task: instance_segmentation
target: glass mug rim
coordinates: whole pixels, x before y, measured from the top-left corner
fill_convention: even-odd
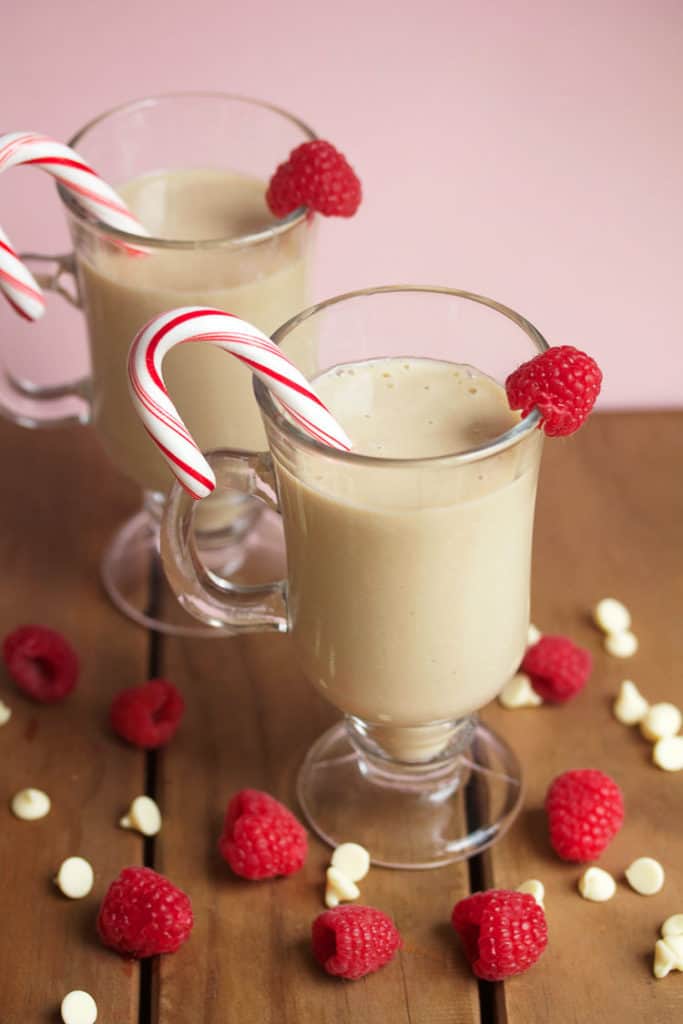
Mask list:
[[[212,100],[236,102],[271,112],[281,117],[300,129],[310,142],[317,139],[316,133],[302,120],[281,107],[259,99],[239,94],[216,91],[176,91],[143,97],[114,106],[90,120],[68,140],[67,145],[76,149],[91,130],[117,115],[132,113],[149,107],[158,106],[168,101],[185,100]],[[200,251],[244,248],[268,241],[289,231],[304,221],[309,214],[308,207],[302,206],[266,229],[248,234],[215,239],[179,240],[144,236],[145,248],[162,251]],[[140,236],[110,226],[85,210],[70,191],[58,184],[57,188],[61,199],[70,212],[84,227],[97,229],[108,236],[128,245],[140,245]],[[286,159],[288,154],[282,154],[282,160]]]
[[[265,384],[254,376],[253,388],[256,399],[264,416],[301,449],[349,464],[377,468],[381,466],[409,468],[429,467],[436,468],[476,462],[498,454],[518,444],[540,427],[541,412],[535,406],[528,416],[522,419],[507,431],[488,442],[462,451],[418,458],[387,458],[336,449],[322,443],[303,431],[279,410]],[[540,354],[550,348],[545,338],[527,319],[509,307],[481,294],[440,286],[400,284],[378,286],[346,292],[310,306],[280,326],[271,337],[280,347],[290,332],[315,315],[345,301],[382,294],[413,294],[418,293],[447,296],[477,303],[505,316],[522,329]],[[403,353],[403,358],[409,358],[412,353]]]

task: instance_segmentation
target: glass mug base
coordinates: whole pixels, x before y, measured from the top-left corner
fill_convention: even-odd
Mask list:
[[[485,725],[474,718],[462,721],[465,745],[449,757],[439,756],[427,762],[398,764],[393,758],[379,759],[358,743],[358,720],[342,721],[323,734],[309,751],[298,775],[297,796],[306,820],[321,839],[333,847],[349,840],[367,847],[374,865],[393,868],[428,869],[472,857],[497,841],[515,819],[521,805],[522,787],[519,763],[509,746]]]
[[[106,550],[101,565],[101,577],[107,595],[121,613],[143,627],[168,635],[190,637],[219,638],[231,634],[232,630],[203,624],[181,607],[167,582],[161,563],[159,546],[160,516],[163,510],[163,497],[147,492],[141,510],[119,528]],[[264,508],[263,503],[240,497],[244,510],[228,529],[213,529],[198,533],[198,555],[216,579],[243,584],[259,584],[281,577],[284,571],[284,548],[280,518]]]

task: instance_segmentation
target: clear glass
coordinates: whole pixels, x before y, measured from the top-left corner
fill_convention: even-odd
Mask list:
[[[76,272],[78,300],[87,322],[92,371],[90,379],[41,392],[25,382],[14,382],[23,425],[55,422],[45,413],[68,393],[87,401],[87,415],[112,463],[143,490],[142,510],[119,530],[104,556],[102,575],[108,594],[121,611],[147,627],[171,633],[215,635],[161,596],[153,613],[148,607],[150,580],[164,580],[159,564],[159,522],[172,476],[132,410],[127,388],[126,357],[133,336],[151,317],[180,305],[207,305],[230,310],[269,333],[306,304],[314,220],[303,208],[275,223],[264,205],[265,186],[274,169],[295,146],[316,136],[305,124],[274,106],[239,96],[214,93],[187,93],[148,98],[119,107],[90,122],[68,142],[131,202],[126,186],[145,176],[156,183],[143,192],[145,226],[165,236],[145,239],[145,255],[131,254],[125,243],[139,243],[139,238],[110,228],[86,213],[72,194],[59,187],[73,241],[73,255],[59,260],[51,279],[43,275],[42,282],[70,295],[63,278]],[[205,347],[201,353],[177,350],[166,365],[167,380],[189,425],[202,446],[260,450],[266,439],[246,368],[216,351]],[[215,572],[226,576],[240,569],[261,528],[261,505],[235,493],[212,500],[201,513],[197,536],[205,558]],[[199,177],[191,186],[198,205],[225,194],[226,219],[212,220],[200,237],[167,238],[177,199],[189,179],[168,177],[168,172],[195,172]],[[223,174],[233,174],[222,193]],[[26,404],[36,411],[32,422]]]
[[[521,787],[518,764],[507,746],[474,717],[516,671],[525,648],[529,617],[530,566],[535,495],[542,440],[537,412],[490,441],[454,453],[425,458],[386,458],[331,450],[305,435],[280,413],[259,381],[253,385],[266,425],[269,453],[251,457],[233,451],[209,455],[221,488],[240,488],[280,508],[286,535],[288,580],[265,588],[226,587],[200,562],[191,525],[198,510],[177,485],[171,493],[162,532],[162,557],[171,585],[186,608],[205,622],[241,630],[275,629],[288,632],[306,677],[345,717],[310,750],[299,776],[298,797],[310,825],[332,845],[351,837],[367,846],[376,864],[415,868],[435,866],[479,852],[504,832],[519,806]],[[515,367],[548,345],[523,317],[485,297],[447,289],[398,287],[352,293],[311,308],[278,329],[273,339],[298,355],[301,369],[311,378],[329,369],[358,374],[358,363],[379,358],[447,360],[461,376],[470,366],[501,383]],[[358,391],[360,403],[376,401]]]

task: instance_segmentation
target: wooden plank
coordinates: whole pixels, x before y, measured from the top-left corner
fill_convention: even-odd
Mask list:
[[[551,942],[542,963],[526,975],[509,981],[498,994],[501,1019],[516,1024],[534,1021],[610,1023],[672,1022],[683,1019],[683,986],[676,974],[657,982],[651,973],[652,953],[661,922],[671,913],[683,911],[683,829],[681,815],[681,775],[664,773],[650,764],[651,745],[612,717],[610,705],[621,680],[632,677],[650,701],[668,700],[681,704],[683,573],[683,414],[677,413],[603,415],[592,419],[574,439],[547,442],[540,484],[534,567],[533,619],[542,631],[566,633],[595,653],[595,671],[586,690],[566,706],[509,712],[493,704],[484,717],[509,740],[523,763],[527,790],[524,810],[506,838],[487,855],[488,884],[513,887],[530,876],[544,880]],[[548,783],[563,770],[592,766],[608,772],[620,783],[625,795],[626,825],[598,862],[618,879],[617,895],[606,905],[582,901],[575,888],[583,868],[562,863],[553,853],[547,840],[543,801]],[[599,598],[610,595],[623,600],[631,610],[641,648],[631,660],[609,659],[587,613]],[[668,876],[662,893],[648,898],[637,895],[624,882],[623,871],[634,858],[644,855],[654,856],[664,864]]]
[[[475,1024],[479,1019],[477,987],[460,958],[448,920],[453,902],[468,892],[468,867],[462,864],[428,872],[402,872],[373,869],[362,885],[363,900],[393,915],[408,947],[391,966],[371,977],[351,984],[328,978],[315,964],[310,953],[310,924],[321,910],[325,866],[329,863],[330,850],[314,838],[305,868],[294,877],[255,884],[235,879],[219,857],[216,846],[226,803],[231,794],[245,785],[265,789],[295,808],[295,775],[309,745],[336,717],[296,669],[288,638],[271,634],[230,640],[163,640],[163,671],[186,692],[188,707],[183,729],[158,760],[158,795],[166,820],[155,849],[156,866],[191,894],[197,920],[192,939],[176,956],[163,958],[157,968],[158,1024],[177,1024],[180,1007],[185,1020],[200,1020],[205,1024],[358,1024]]]
[[[21,624],[35,622],[55,627],[69,637],[81,656],[82,670],[78,689],[62,705],[42,706],[23,697],[0,668],[0,697],[13,708],[13,717],[0,731],[0,815],[0,1020],[5,1024],[55,1021],[62,996],[74,987],[89,990],[97,1000],[101,1021],[133,1022],[138,1020],[138,968],[102,948],[94,931],[97,908],[107,885],[124,865],[141,862],[142,846],[139,836],[116,828],[118,817],[144,786],[144,756],[118,742],[107,729],[107,711],[113,692],[146,678],[148,637],[111,608],[99,582],[98,567],[104,544],[118,524],[136,507],[135,491],[111,471],[90,430],[27,432],[0,422],[0,447],[3,469],[0,479],[0,635]],[[78,854],[90,859],[96,876],[93,892],[83,900],[69,902],[50,881],[64,857]],[[13,818],[8,803],[15,791],[29,785],[44,789],[52,797],[52,811],[44,820],[28,823]]]

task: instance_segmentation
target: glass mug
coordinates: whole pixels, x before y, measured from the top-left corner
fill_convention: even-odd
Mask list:
[[[288,564],[287,580],[261,587],[238,587],[216,578],[197,553],[192,520],[200,506],[176,483],[169,496],[162,526],[162,560],[169,582],[184,607],[203,622],[238,632],[273,630],[288,633],[306,678],[345,716],[312,747],[299,774],[298,798],[309,823],[323,839],[334,845],[351,837],[369,848],[375,864],[422,869],[470,856],[492,843],[513,820],[521,797],[519,766],[510,749],[473,715],[497,694],[518,667],[527,643],[533,517],[542,439],[536,410],[525,420],[510,419],[504,397],[495,389],[510,430],[478,444],[476,423],[468,449],[426,458],[387,458],[332,450],[304,434],[278,410],[266,388],[256,379],[253,388],[265,423],[269,451],[259,454],[220,450],[207,454],[220,488],[239,489],[278,508],[283,518]],[[359,374],[359,363],[384,358],[447,360],[456,376],[475,369],[502,383],[513,368],[548,346],[537,330],[517,313],[485,297],[450,289],[402,286],[372,289],[340,296],[306,310],[275,331],[274,342],[305,355],[308,378],[327,372]],[[371,413],[377,398],[365,380],[352,386],[358,414]]]
[[[106,452],[116,467],[143,489],[143,510],[121,528],[103,557],[102,576],[108,594],[119,609],[142,625],[170,633],[216,635],[188,616],[180,623],[175,601],[168,602],[168,613],[147,614],[149,580],[163,577],[158,567],[159,522],[172,476],[129,406],[125,360],[131,339],[149,319],[175,305],[206,305],[229,309],[269,333],[306,304],[308,270],[311,257],[312,219],[303,208],[274,223],[263,200],[266,181],[292,148],[316,136],[304,123],[272,105],[237,96],[214,93],[181,93],[139,100],[114,109],[90,122],[68,142],[131,204],[154,237],[145,238],[145,255],[130,254],[123,245],[135,237],[106,226],[84,211],[75,195],[58,186],[73,242],[73,253],[65,257],[22,256],[30,266],[54,262],[53,273],[37,273],[42,286],[60,293],[86,314],[92,372],[87,379],[48,389],[15,380],[13,390],[4,396],[1,412],[23,426],[41,426],[73,421],[73,415],[59,416],[67,396],[76,396],[85,404],[78,421],[92,423]],[[266,444],[261,419],[251,392],[248,369],[207,347],[201,352],[176,351],[167,363],[168,378],[189,425],[203,446],[259,450]],[[199,544],[217,572],[233,573],[244,560],[246,539],[262,507],[239,493],[217,499],[203,511]],[[173,241],[174,208],[189,187],[206,228],[203,238],[191,238],[185,230]],[[231,223],[213,220],[211,203],[218,200],[221,188],[240,190]],[[148,184],[135,197],[129,184],[145,177]],[[182,172],[197,174],[193,183]]]

